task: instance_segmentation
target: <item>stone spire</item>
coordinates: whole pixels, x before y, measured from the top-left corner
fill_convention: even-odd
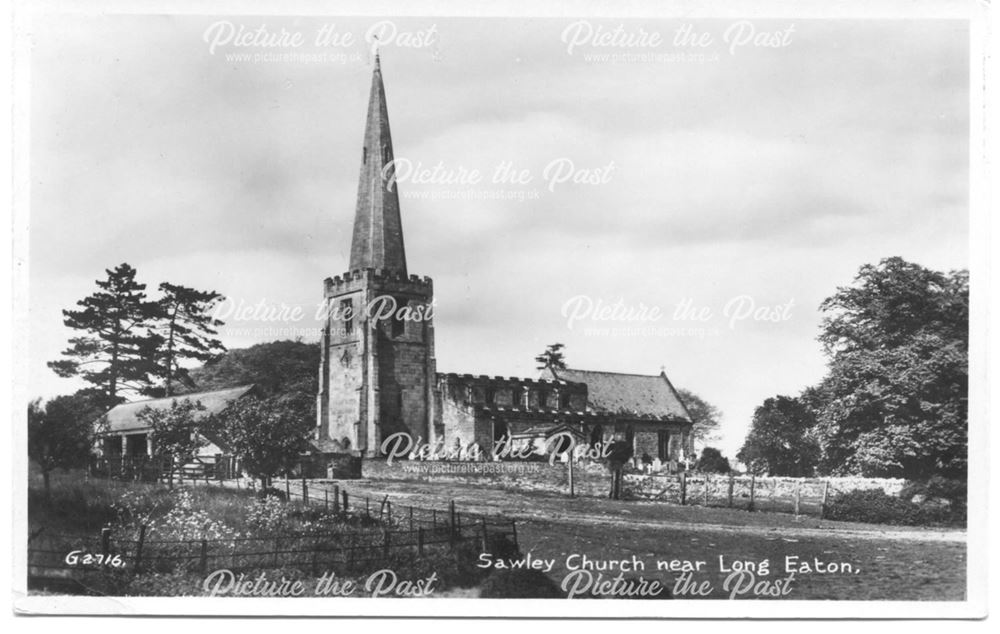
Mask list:
[[[394,182],[393,153],[385,94],[378,53],[376,49],[367,117],[350,259],[350,271],[377,267],[406,275],[407,271],[397,189]]]

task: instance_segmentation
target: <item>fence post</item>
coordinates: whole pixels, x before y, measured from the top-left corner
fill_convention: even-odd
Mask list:
[[[824,485],[821,504],[821,510],[820,517],[822,520],[825,516],[828,498],[829,484],[828,480],[824,482]]]
[[[680,475],[680,505],[685,505],[687,492],[686,489],[687,482],[686,481],[686,472],[682,471]]]
[[[750,500],[748,510],[753,511],[755,504],[755,481],[756,477],[755,474],[751,474],[750,493]]]
[[[710,479],[710,475],[706,473],[704,477],[703,505],[703,506],[708,507],[709,503],[709,495]]]
[[[203,538],[201,541],[200,564],[200,570],[203,575],[207,572],[207,556],[208,544],[207,539]]]
[[[516,525],[516,521],[511,519],[511,526],[513,542],[516,549],[519,546]]]
[[[453,549],[456,537],[456,516],[454,500],[449,501],[449,521],[448,525],[449,531],[449,547]]]
[[[343,509],[344,513],[347,513],[349,508],[349,503],[348,505],[349,499],[348,493],[345,489],[343,492],[342,490],[342,495]]]
[[[733,504],[734,482],[734,475],[730,471],[728,480],[727,503],[729,508],[732,508]]]
[[[314,540],[313,542],[311,562],[311,569],[313,576],[318,576],[318,567],[317,563],[319,548],[319,544]]]
[[[392,520],[391,503],[392,502],[388,501],[386,503],[386,512],[387,516],[386,523],[390,525],[392,524]]]
[[[102,561],[106,562],[110,551],[111,531],[111,527],[103,527],[101,531],[101,541]]]
[[[800,512],[800,507],[801,491],[802,481],[800,477],[797,482],[795,493],[794,502],[794,514],[799,516]]]
[[[302,490],[303,504],[308,507],[309,504],[308,490],[307,487],[306,480],[303,477],[302,482]]]
[[[340,510],[340,492],[339,485],[334,485],[334,496],[333,494],[334,502],[334,512],[339,514]]]
[[[286,498],[286,502],[290,502],[291,497],[290,496],[290,484],[288,475],[287,470],[284,475],[285,486]]]
[[[573,452],[571,449],[568,456],[568,473],[569,495],[570,498],[574,498],[575,496],[574,467]]]
[[[421,526],[418,530],[418,554],[423,557],[424,554],[424,530]]]
[[[369,519],[371,518],[370,511],[370,501],[368,497],[366,495],[365,500],[365,513],[367,518]]]
[[[329,491],[326,489],[324,489],[324,509],[327,514],[329,513]]]
[[[409,514],[409,530],[412,531],[414,526],[413,509],[411,505],[408,512]]]
[[[142,560],[142,553],[144,544],[146,529],[145,523],[140,526],[136,549],[134,569],[136,573],[140,572]]]

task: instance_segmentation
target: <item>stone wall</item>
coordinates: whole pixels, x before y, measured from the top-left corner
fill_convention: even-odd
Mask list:
[[[855,489],[881,489],[890,495],[896,495],[905,485],[905,480],[869,478],[783,478],[736,476],[732,478],[732,496],[729,492],[730,478],[724,475],[687,474],[683,479],[678,475],[627,473],[624,478],[623,497],[677,504],[698,505],[751,509],[751,488],[753,501],[752,509],[759,511],[792,512],[798,507],[800,513],[817,515],[821,512],[825,489],[828,500],[838,493]],[[397,461],[390,465],[383,459],[365,459],[362,465],[362,477],[368,479],[471,484],[484,487],[569,494],[568,465],[561,462],[551,465],[546,461],[467,462],[457,461]],[[574,488],[576,495],[587,497],[606,497],[610,488],[610,474],[602,464],[595,462],[581,462],[574,465]]]
[[[569,493],[568,465],[560,462],[551,465],[546,461],[532,461],[516,460],[501,462],[437,461],[394,461],[391,465],[381,459],[365,459],[362,465],[362,478],[370,479],[472,484],[486,487],[562,493]],[[610,486],[610,475],[603,465],[595,463],[579,463],[574,465],[574,488],[577,495],[603,497],[608,494]]]
[[[856,489],[880,489],[890,495],[896,495],[905,485],[905,480],[894,479],[845,477],[839,478],[796,478],[733,476],[732,481],[732,494],[730,495],[730,477],[722,474],[688,474],[682,479],[680,475],[626,474],[624,488],[627,496],[635,499],[654,500],[698,505],[719,506],[748,509],[752,506],[753,510],[792,512],[796,507],[796,498],[800,513],[819,514],[825,496],[828,501],[836,494]]]

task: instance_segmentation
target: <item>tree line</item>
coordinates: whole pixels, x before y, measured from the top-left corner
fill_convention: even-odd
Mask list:
[[[752,472],[783,476],[850,475],[928,480],[932,475],[963,480],[967,477],[968,409],[969,271],[937,272],[895,256],[861,268],[851,286],[841,287],[820,305],[823,317],[819,339],[827,359],[827,373],[820,382],[793,396],[779,395],[765,400],[755,411],[748,437],[737,456]]]

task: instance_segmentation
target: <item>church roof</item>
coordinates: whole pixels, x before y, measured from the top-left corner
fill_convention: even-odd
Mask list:
[[[188,399],[194,402],[200,402],[206,409],[194,413],[195,420],[199,420],[207,416],[221,412],[232,402],[246,395],[255,388],[252,384],[237,387],[196,393],[190,393],[163,398],[137,401],[119,404],[107,412],[106,416],[108,427],[104,433],[118,433],[141,432],[149,429],[149,426],[138,418],[138,414],[147,407],[154,409],[168,409],[174,401],[181,401]]]
[[[633,414],[639,417],[653,417],[691,422],[691,416],[664,372],[658,375],[642,375],[572,369],[547,368],[543,374],[559,380],[586,384],[588,391],[588,408],[600,412],[619,414]]]
[[[352,241],[349,270],[380,269],[406,275],[407,271],[397,187],[394,181],[393,152],[385,94],[379,58],[376,52],[369,101]]]

